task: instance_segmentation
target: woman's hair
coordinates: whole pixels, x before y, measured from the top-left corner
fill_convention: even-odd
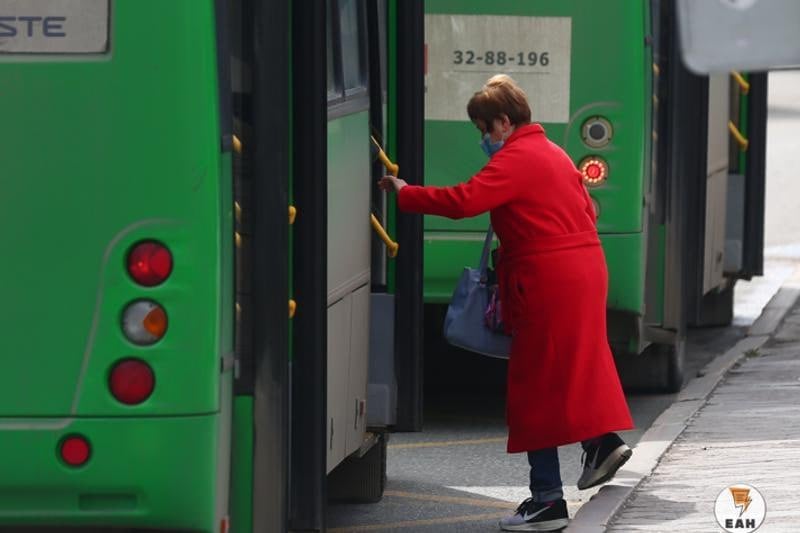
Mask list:
[[[530,123],[531,117],[531,112],[525,92],[517,85],[512,78],[504,74],[500,74],[492,77],[488,80],[482,89],[474,94],[468,103],[467,108],[468,115],[473,122],[480,120],[485,124],[487,131],[491,131],[494,119],[499,119],[503,114],[507,115],[512,125],[518,126]]]

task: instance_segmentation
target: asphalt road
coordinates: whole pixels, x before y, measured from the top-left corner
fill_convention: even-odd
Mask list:
[[[512,511],[517,503],[528,496],[528,470],[525,455],[505,453],[505,436],[503,379],[506,363],[454,350],[429,342],[427,357],[441,357],[452,369],[450,382],[435,373],[436,382],[426,387],[425,426],[422,433],[393,434],[390,440],[386,494],[380,503],[363,505],[329,505],[329,522],[334,531],[495,531],[498,517]],[[691,331],[688,347],[687,378],[693,376],[699,368],[734,344],[744,334],[741,327]],[[631,394],[628,399],[637,428],[622,435],[633,446],[657,416],[674,401],[674,395],[658,394]],[[572,515],[596,490],[577,491],[575,483],[580,474],[580,446],[572,445],[560,449],[565,495]],[[465,369],[455,370],[454,358],[463,360]]]

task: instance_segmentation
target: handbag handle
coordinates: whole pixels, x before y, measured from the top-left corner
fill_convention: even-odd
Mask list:
[[[480,260],[479,267],[480,276],[482,281],[485,281],[487,277],[488,265],[488,261],[490,249],[493,238],[493,229],[490,223],[488,228]]]

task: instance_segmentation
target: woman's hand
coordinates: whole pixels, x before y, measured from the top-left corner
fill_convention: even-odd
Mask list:
[[[379,180],[378,184],[379,188],[383,191],[391,191],[398,192],[407,185],[407,182],[404,180],[391,175],[386,175]]]

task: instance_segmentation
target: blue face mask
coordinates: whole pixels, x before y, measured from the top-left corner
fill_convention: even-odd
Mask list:
[[[504,144],[504,140],[493,142],[492,143],[490,135],[488,132],[484,135],[480,144],[481,148],[485,152],[487,156],[491,158],[495,153],[501,149]]]

